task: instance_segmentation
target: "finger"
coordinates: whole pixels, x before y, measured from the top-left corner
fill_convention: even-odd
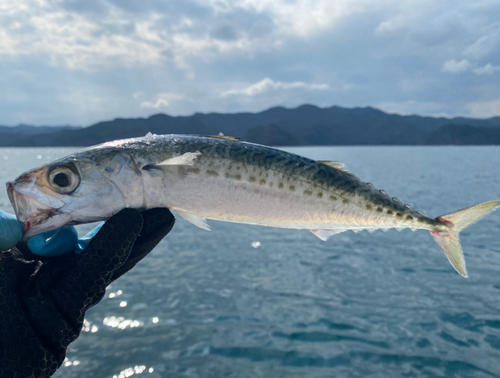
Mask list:
[[[108,220],[81,255],[76,261],[74,267],[67,272],[53,291],[54,295],[61,303],[62,310],[69,319],[80,319],[88,307],[98,302],[103,296],[113,272],[125,262],[136,239],[142,228],[143,220],[139,212],[132,209],[124,209]]]
[[[170,232],[174,225],[175,219],[172,213],[166,208],[154,208],[141,213],[144,223],[143,228],[134,246],[132,253],[142,248],[149,247],[153,244],[155,245],[149,249],[152,249],[157,244]]]
[[[142,215],[144,222],[143,228],[139,236],[136,241],[128,259],[126,263],[114,272],[111,281],[114,281],[132,268],[141,260],[170,232],[174,225],[175,219],[171,212],[165,208],[156,208],[143,212]]]

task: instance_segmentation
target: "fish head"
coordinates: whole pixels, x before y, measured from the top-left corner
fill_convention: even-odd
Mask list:
[[[112,158],[98,160],[79,157],[68,157],[26,172],[13,181],[7,183],[7,190],[9,198],[19,222],[23,223],[23,241],[41,233],[59,228],[65,225],[73,225],[103,220],[107,219],[120,210],[128,205],[123,192],[123,180],[130,179],[130,175],[134,173],[134,167],[129,167],[132,159],[115,154]]]

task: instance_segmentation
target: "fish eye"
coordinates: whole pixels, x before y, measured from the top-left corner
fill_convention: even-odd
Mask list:
[[[48,181],[52,188],[57,192],[61,194],[71,194],[79,186],[80,182],[80,178],[78,174],[74,170],[69,167],[65,166],[57,166],[49,171],[48,176]]]

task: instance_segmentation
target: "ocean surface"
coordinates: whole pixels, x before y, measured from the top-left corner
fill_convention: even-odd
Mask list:
[[[179,219],[171,234],[136,268],[109,287],[105,300],[87,312],[85,328],[79,339],[70,346],[66,361],[55,377],[117,378],[136,377],[288,377],[500,377],[500,212],[497,212],[461,233],[470,279],[464,279],[455,272],[427,232],[396,231],[354,234],[348,231],[323,242],[307,231],[286,230],[209,221],[213,232],[207,232]],[[341,161],[358,176],[432,216],[442,215],[477,203],[500,198],[500,147],[322,147],[318,148],[291,148],[287,150],[315,159]],[[1,182],[11,180],[27,169],[74,151],[62,148],[22,149],[0,149]],[[0,208],[11,211],[6,193],[1,191]]]

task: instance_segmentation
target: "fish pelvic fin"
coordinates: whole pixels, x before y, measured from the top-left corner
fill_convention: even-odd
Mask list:
[[[202,229],[209,231],[212,231],[207,223],[205,218],[200,217],[194,214],[179,210],[175,210],[177,214],[178,214],[186,220],[196,226]]]
[[[446,214],[436,218],[450,228],[447,230],[430,230],[431,235],[442,250],[455,270],[461,275],[466,278],[468,277],[466,266],[459,238],[459,232],[475,223],[496,209],[500,206],[500,200],[483,203],[456,211],[452,213]]]

